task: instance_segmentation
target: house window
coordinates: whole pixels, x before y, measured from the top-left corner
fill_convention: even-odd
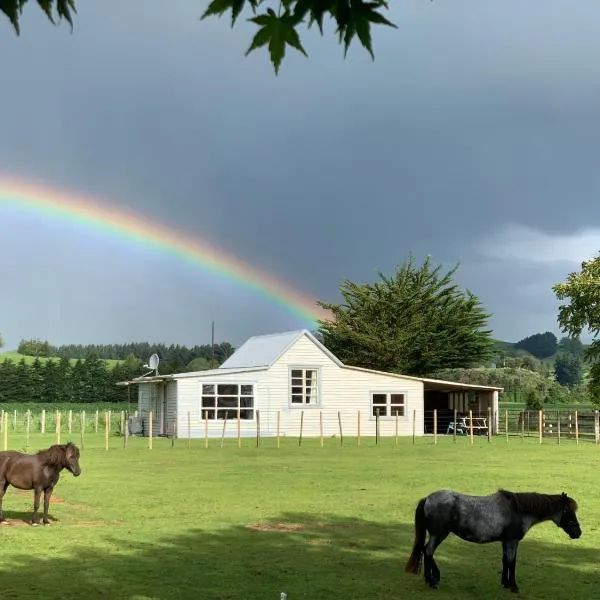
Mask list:
[[[372,417],[376,417],[378,413],[380,418],[386,418],[404,417],[406,413],[406,399],[405,394],[401,393],[381,392],[375,392],[371,394],[371,413]]]
[[[240,419],[247,420],[253,420],[255,411],[254,402],[254,386],[251,384],[239,384],[235,383],[217,384],[202,384],[201,405],[201,416],[203,420],[207,418],[210,420],[229,419],[237,419],[239,410]]]
[[[318,404],[318,373],[317,369],[292,368],[290,371],[290,401],[292,406],[313,406]]]

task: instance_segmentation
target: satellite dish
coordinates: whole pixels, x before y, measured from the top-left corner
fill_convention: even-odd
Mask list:
[[[148,363],[148,367],[151,369],[156,371],[158,367],[159,363],[159,356],[155,353],[150,356]]]
[[[152,354],[150,357],[148,364],[151,369],[155,369],[158,367],[159,361],[159,356],[156,354]]]

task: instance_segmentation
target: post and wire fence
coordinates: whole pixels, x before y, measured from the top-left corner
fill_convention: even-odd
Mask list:
[[[144,446],[152,451],[156,437],[169,438],[172,448],[178,438],[182,445],[207,448],[217,446],[222,448],[234,438],[237,447],[250,444],[260,448],[265,438],[274,439],[276,448],[280,448],[283,439],[295,441],[300,448],[306,439],[316,440],[320,447],[331,444],[361,446],[367,439],[370,445],[391,444],[398,446],[401,438],[412,439],[413,446],[417,439],[436,445],[443,440],[462,441],[472,444],[484,441],[496,443],[530,439],[540,443],[600,443],[600,423],[598,410],[582,409],[511,410],[507,409],[459,412],[455,410],[436,409],[419,413],[415,410],[382,417],[377,409],[374,414],[358,411],[300,411],[291,427],[289,420],[283,428],[281,410],[275,414],[275,427],[261,431],[261,413],[256,409],[255,419],[250,423],[240,418],[240,411],[218,423],[218,432],[207,417],[196,419],[188,412],[182,422],[183,430],[179,436],[175,423],[163,432],[153,411],[139,415],[137,411],[99,410],[92,407],[88,410],[0,410],[0,436],[3,450],[19,448],[27,451],[41,447],[37,440],[47,442],[50,436],[54,443],[75,442],[84,450],[88,437],[96,448],[100,443],[106,450],[119,447],[127,449],[132,436],[144,439]],[[131,417],[142,423],[140,430],[131,431]]]

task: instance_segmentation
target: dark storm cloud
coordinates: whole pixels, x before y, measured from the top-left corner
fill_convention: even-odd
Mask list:
[[[289,53],[278,79],[274,77],[264,52],[242,57],[253,31],[246,23],[232,31],[227,20],[197,22],[204,4],[190,1],[168,5],[154,1],[119,3],[115,1],[80,7],[74,34],[50,26],[32,9],[27,9],[21,39],[14,38],[6,24],[0,39],[0,55],[15,57],[3,71],[1,169],[135,208],[155,219],[211,241],[320,299],[335,299],[342,279],[373,280],[376,268],[389,272],[411,252],[449,264],[461,261],[459,281],[479,295],[492,312],[497,336],[515,340],[538,330],[555,329],[556,306],[550,287],[575,266],[555,256],[539,270],[517,253],[501,250],[508,224],[530,227],[522,237],[584,234],[600,225],[594,206],[600,183],[595,164],[600,148],[600,66],[595,60],[600,6],[592,2],[565,3],[460,1],[450,3],[406,2],[396,5],[393,16],[400,29],[376,31],[376,62],[354,47],[345,62],[335,41],[311,34],[305,39],[311,60]],[[300,322],[279,307],[217,277],[174,260],[96,236],[91,248],[84,234],[41,227],[39,220],[19,225],[12,214],[2,217],[0,248],[17,260],[0,268],[0,276],[11,281],[11,294],[3,296],[1,307],[15,317],[0,324],[0,330],[11,346],[22,336],[48,336],[53,342],[155,339],[185,343],[207,340],[215,314],[223,337],[239,344],[249,334],[299,326]],[[37,241],[18,245],[27,233]]]

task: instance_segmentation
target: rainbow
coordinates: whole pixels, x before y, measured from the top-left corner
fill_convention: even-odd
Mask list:
[[[305,322],[314,324],[318,319],[328,318],[329,313],[317,305],[316,301],[269,274],[244,262],[207,242],[129,211],[89,197],[71,194],[39,184],[21,181],[0,175],[0,208],[7,207],[20,211],[32,211],[47,218],[74,223],[77,227],[90,228],[122,238],[127,242],[139,244],[171,255],[233,281],[269,300]]]

